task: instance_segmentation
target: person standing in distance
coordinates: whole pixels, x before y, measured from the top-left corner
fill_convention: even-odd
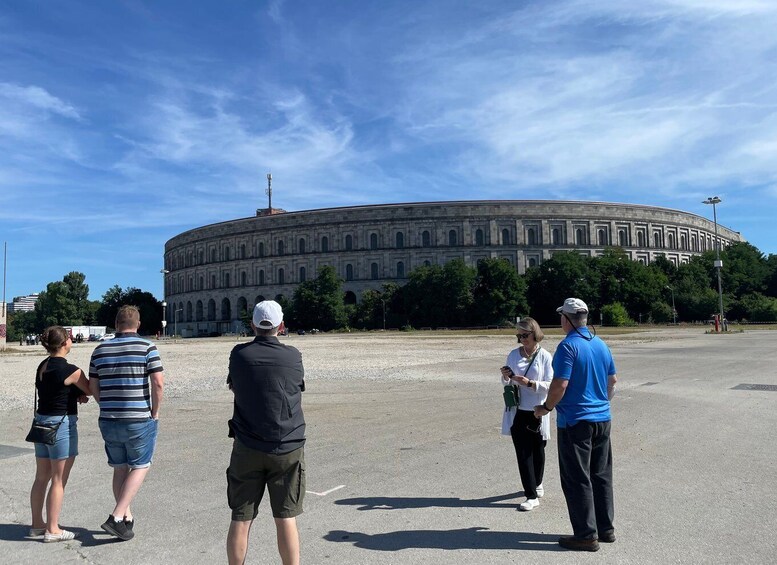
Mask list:
[[[234,394],[234,412],[229,424],[229,436],[234,438],[230,463],[226,472],[228,504],[233,513],[227,538],[227,554],[230,565],[244,564],[246,558],[250,527],[256,516],[266,488],[268,492],[276,529],[278,548],[283,565],[299,565],[300,549],[296,517],[302,513],[305,490],[305,464],[304,460],[305,424],[301,402],[305,384],[301,353],[295,348],[281,344],[276,336],[284,318],[281,307],[277,302],[269,300],[258,303],[254,309],[251,326],[255,334],[253,341],[235,346],[230,355],[227,383]]]
[[[568,298],[557,310],[561,318],[562,331],[567,335],[557,348],[553,360],[554,375],[546,401],[535,407],[535,416],[541,417],[558,407],[557,424],[560,477],[574,535],[559,538],[559,544],[566,549],[582,551],[598,551],[600,541],[610,543],[615,542],[612,474],[611,425],[610,402],[614,394],[617,377],[612,355],[607,345],[587,329],[588,308],[585,302],[576,298]]]
[[[115,319],[116,334],[114,338],[97,346],[92,354],[89,372],[90,388],[100,407],[99,425],[104,441],[109,465],[113,468],[113,489],[116,505],[106,521],[100,526],[110,534],[124,541],[134,538],[134,520],[130,507],[150,468],[158,431],[158,421],[164,386],[164,370],[155,344],[137,335],[141,324],[138,307],[127,305],[120,308]]]

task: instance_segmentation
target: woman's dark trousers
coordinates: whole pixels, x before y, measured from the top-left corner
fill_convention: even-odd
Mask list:
[[[517,410],[513,425],[510,430],[516,453],[519,471],[525,496],[530,499],[537,499],[536,489],[543,481],[545,461],[545,446],[547,442],[543,440],[539,431],[540,421],[535,417],[533,412]]]

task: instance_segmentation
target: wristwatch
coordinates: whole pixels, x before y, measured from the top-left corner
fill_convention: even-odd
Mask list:
[[[547,406],[546,402],[543,402],[542,407],[548,411],[549,412],[553,411],[553,408]]]

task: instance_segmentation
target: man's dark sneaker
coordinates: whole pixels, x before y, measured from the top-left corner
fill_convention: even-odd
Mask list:
[[[609,543],[613,543],[616,541],[616,537],[613,529],[612,531],[605,532],[600,534],[598,539],[600,542]]]
[[[560,537],[558,541],[560,546],[566,549],[578,551],[588,551],[593,552],[598,551],[600,547],[597,539],[583,539],[572,536]]]
[[[126,541],[132,539],[134,535],[133,531],[126,526],[128,525],[123,522],[116,522],[112,515],[109,515],[108,519],[101,526],[101,528],[110,534],[122,540]]]
[[[128,520],[125,515],[124,519],[124,523],[129,531],[133,531],[134,522],[134,518],[133,520]]]

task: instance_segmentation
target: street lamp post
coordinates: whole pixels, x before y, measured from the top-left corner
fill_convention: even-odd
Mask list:
[[[386,300],[384,299],[382,299],[383,311],[383,329],[385,332],[386,328]]]
[[[166,327],[167,323],[166,316],[166,310],[167,304],[165,298],[166,298],[165,293],[165,275],[169,273],[169,270],[163,268],[159,271],[162,275],[163,281],[163,292],[162,311],[163,309],[162,316],[162,327],[163,331],[162,336],[164,339],[166,336]]]
[[[677,314],[675,306],[674,290],[672,286],[666,285],[666,287],[665,288],[670,290],[671,292],[672,300],[673,320],[673,324],[676,325],[677,323]]]
[[[719,331],[723,331],[723,322],[724,318],[722,289],[721,276],[722,262],[720,259],[720,240],[718,234],[716,210],[716,205],[723,201],[717,196],[709,197],[701,203],[706,204],[711,204],[713,207],[715,238],[716,259],[714,263],[714,266],[717,272],[717,277],[719,300]]]

